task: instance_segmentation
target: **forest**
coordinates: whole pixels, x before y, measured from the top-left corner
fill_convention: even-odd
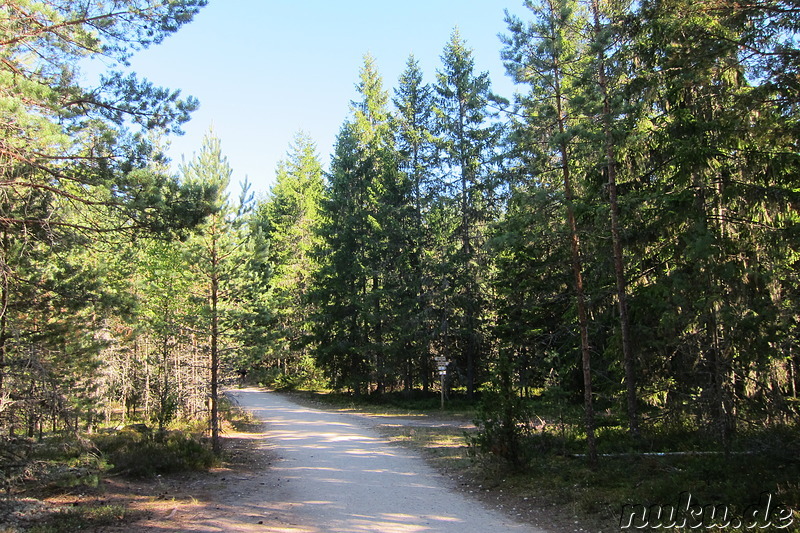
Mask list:
[[[586,457],[595,462],[604,436],[614,431],[653,443],[664,428],[697,432],[728,451],[738,435],[766,428],[797,429],[800,352],[800,46],[800,5],[790,0],[642,0],[525,0],[525,18],[509,15],[497,49],[517,89],[512,101],[498,97],[458,30],[443,38],[440,67],[424,74],[413,55],[393,87],[381,78],[374,58],[365,55],[353,101],[325,166],[313,139],[299,132],[265,198],[230,183],[233,171],[214,132],[175,173],[163,152],[199,103],[194,98],[111,69],[91,88],[79,76],[81,60],[95,55],[121,63],[189,23],[206,0],[127,1],[3,0],[0,11],[0,437],[6,444],[60,432],[91,432],[105,425],[143,421],[163,431],[176,419],[200,421],[218,452],[220,387],[242,380],[278,388],[313,388],[345,392],[355,397],[438,395],[443,385],[449,397],[463,397],[482,405],[483,444],[516,463],[524,454],[526,424],[537,399],[579,406]],[[446,380],[439,379],[437,357],[447,362]]]

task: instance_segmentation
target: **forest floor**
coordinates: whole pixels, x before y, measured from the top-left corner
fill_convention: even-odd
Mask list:
[[[224,459],[220,465],[206,471],[188,472],[138,479],[113,475],[104,477],[95,487],[83,486],[61,491],[29,491],[13,503],[13,508],[0,515],[0,533],[27,531],[38,533],[56,533],[76,531],[114,532],[247,531],[306,531],[285,527],[279,512],[264,516],[246,516],[251,510],[245,503],[246,496],[256,494],[265,501],[279,500],[279,493],[269,471],[274,455],[263,444],[258,424],[245,430],[228,431],[224,438]],[[252,524],[252,529],[243,529],[241,524]],[[235,529],[228,528],[228,524],[237,524]]]
[[[16,531],[55,532],[76,530],[115,533],[120,532],[241,531],[312,533],[317,530],[286,505],[286,488],[272,466],[277,459],[276,451],[266,441],[261,424],[255,421],[248,425],[230,429],[224,436],[225,461],[206,472],[194,472],[137,480],[114,476],[103,479],[96,488],[83,487],[40,498],[41,504],[18,514],[5,529],[0,524],[0,533]],[[451,488],[481,501],[484,505],[545,531],[556,532],[601,531],[597,527],[532,494],[503,491],[503,485],[489,472],[466,457],[464,433],[472,430],[471,422],[463,416],[444,414],[440,416],[361,413],[353,409],[341,409],[360,415],[396,445],[406,446],[421,455],[448,480]],[[292,400],[312,404],[315,408],[332,409],[305,398],[294,396]],[[435,442],[427,438],[429,431],[437,436]]]

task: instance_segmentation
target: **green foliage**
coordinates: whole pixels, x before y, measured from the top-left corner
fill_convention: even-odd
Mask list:
[[[52,436],[36,441],[21,438],[13,439],[3,438],[0,442],[0,468],[2,472],[2,482],[9,495],[29,490],[37,492],[51,493],[97,487],[102,477],[108,470],[109,466],[90,441],[73,435]]]
[[[195,223],[204,210],[195,201],[202,200],[171,177],[147,172],[148,162],[160,157],[148,135],[150,131],[178,131],[198,104],[194,98],[181,99],[179,92],[156,87],[132,74],[115,73],[102,79],[97,87],[85,87],[80,84],[79,60],[103,57],[124,63],[136,50],[159,42],[190,20],[206,2],[202,0],[183,0],[167,3],[143,0],[128,3],[120,9],[113,9],[101,2],[85,2],[78,7],[72,3],[10,0],[1,6],[0,32],[3,36],[0,73],[3,95],[0,110],[4,123],[0,150],[4,155],[2,193],[14,201],[2,204],[3,225],[18,231],[23,228],[43,228],[130,229],[145,226],[171,232]],[[25,200],[37,199],[39,212],[20,210]],[[64,202],[65,210],[47,209]],[[62,214],[79,214],[77,220]]]
[[[0,249],[0,382],[0,433],[12,434],[22,427],[28,436],[43,435],[45,419],[55,426],[76,428],[82,416],[90,427],[102,405],[98,382],[99,354],[111,340],[107,320],[113,313],[130,318],[134,300],[130,283],[117,260],[100,260],[141,235],[182,236],[209,213],[208,191],[186,186],[167,172],[160,146],[161,134],[178,131],[198,103],[192,98],[181,98],[178,92],[158,88],[130,73],[106,76],[97,87],[85,87],[80,78],[79,61],[98,57],[124,63],[136,50],[157,43],[189,21],[206,2],[202,0],[179,0],[166,3],[137,0],[113,8],[102,2],[52,2],[12,0],[0,5],[0,49],[1,122]]]
[[[589,437],[579,399],[597,407],[598,451],[609,454],[714,451],[708,462],[680,456],[636,456],[650,498],[662,497],[678,486],[650,480],[669,471],[701,472],[705,482],[729,496],[716,452],[744,452],[766,472],[776,471],[784,447],[797,419],[800,231],[796,16],[776,3],[733,5],[710,0],[621,3],[587,0],[526,0],[529,20],[509,16],[501,55],[520,92],[503,115],[487,74],[476,70],[473,53],[455,30],[444,48],[440,70],[429,85],[412,56],[391,99],[372,57],[365,57],[351,111],[337,139],[329,174],[325,175],[313,141],[300,133],[280,167],[271,194],[255,207],[245,185],[238,203],[227,196],[233,171],[212,133],[177,177],[169,173],[161,136],[178,130],[197,102],[128,74],[108,74],[97,88],[79,84],[78,59],[101,54],[123,63],[137,49],[155,44],[192,18],[205,1],[126,2],[114,16],[102,2],[7,1],[0,8],[0,175],[0,435],[36,437],[93,427],[102,416],[156,421],[164,430],[173,418],[203,419],[211,395],[212,438],[218,442],[217,386],[231,370],[278,389],[335,387],[342,402],[431,409],[440,401],[434,355],[450,360],[445,388],[450,407],[464,400],[453,389],[482,397],[473,449],[500,456],[517,469],[553,477],[565,495],[578,484],[581,504],[596,509],[592,483],[623,499],[631,487],[602,478],[623,469],[623,461],[611,457],[593,473],[570,456],[582,454]],[[165,433],[162,439],[127,432],[99,438],[119,469],[143,474],[206,464],[204,447],[187,437]],[[626,436],[622,412],[641,414],[642,437]],[[620,317],[620,285],[627,289],[631,353]],[[51,461],[92,463],[88,454],[63,452]],[[735,476],[750,491],[760,487],[740,473]],[[582,358],[591,352],[591,372],[583,373]]]
[[[251,352],[243,347],[245,340],[259,345],[269,318],[266,295],[270,271],[267,260],[268,242],[264,226],[252,219],[253,199],[247,182],[243,183],[238,205],[233,205],[229,200],[227,191],[233,171],[222,152],[220,140],[210,131],[206,136],[199,154],[180,168],[187,183],[218,191],[213,205],[214,211],[188,242],[186,252],[189,267],[196,277],[199,296],[202,303],[195,328],[208,336],[209,410],[212,443],[215,453],[220,451],[218,404],[219,395],[218,391],[225,366],[244,367]]]
[[[440,214],[446,215],[435,228],[438,234],[440,272],[446,287],[440,297],[442,322],[447,325],[441,343],[445,345],[444,351],[463,372],[468,395],[474,394],[483,377],[488,346],[485,342],[490,305],[486,287],[490,261],[486,254],[486,225],[496,214],[497,207],[494,150],[499,143],[501,128],[494,120],[496,115],[492,104],[496,99],[492,93],[488,72],[475,72],[473,53],[456,28],[444,48],[435,86],[435,124],[443,184],[439,199],[443,208]]]
[[[271,313],[266,351],[259,365],[269,368],[281,364],[292,373],[313,372],[313,361],[307,356],[309,349],[310,323],[313,307],[309,300],[313,278],[319,266],[313,254],[322,243],[317,231],[323,186],[322,167],[314,144],[307,135],[298,134],[287,159],[279,164],[275,183],[268,198],[257,206],[254,217],[255,223],[262,226],[270,244],[268,257],[272,270],[269,280],[269,308]]]
[[[151,477],[158,474],[166,474],[206,469],[216,464],[217,459],[211,448],[193,436],[180,431],[166,431],[153,435],[147,431],[141,431],[136,428],[127,428],[114,433],[103,433],[93,436],[93,441],[111,467],[111,471],[133,477]]]
[[[271,389],[282,391],[292,391],[301,388],[314,388],[314,383],[310,380],[308,375],[304,373],[296,371],[288,373],[281,369],[273,367],[265,372],[260,376],[258,376],[258,383]]]
[[[388,106],[388,98],[371,57],[366,56],[358,87],[362,100],[352,105],[352,121],[345,123],[338,138],[329,183],[322,202],[321,219],[318,230],[323,242],[316,252],[320,267],[314,279],[315,289],[311,296],[316,311],[313,321],[316,360],[326,371],[336,387],[348,388],[360,394],[372,380],[383,391],[404,346],[404,311],[410,296],[402,277],[408,261],[408,222],[411,215],[409,180],[399,172]]]
[[[481,398],[475,421],[478,430],[476,435],[469,437],[470,444],[479,453],[496,455],[506,460],[513,468],[520,468],[530,460],[530,445],[526,440],[530,436],[532,413],[529,402],[521,396],[513,383],[513,371],[508,357],[503,357],[495,369],[489,385],[482,390]]]

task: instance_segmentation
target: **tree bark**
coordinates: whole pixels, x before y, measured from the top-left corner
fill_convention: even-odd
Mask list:
[[[216,226],[212,230],[211,251],[211,277],[210,281],[211,317],[210,362],[210,417],[212,448],[215,454],[219,454],[221,450],[219,432],[218,405],[218,385],[219,353],[218,349],[219,335],[219,315],[218,310],[219,288],[219,256],[218,258]]]
[[[574,195],[570,170],[571,161],[569,155],[568,145],[565,137],[566,129],[566,117],[563,109],[560,65],[557,57],[554,57],[554,82],[556,110],[559,134],[561,139],[559,147],[567,212],[567,220],[570,234],[571,260],[574,280],[581,342],[582,369],[584,388],[585,427],[587,438],[587,451],[590,465],[594,466],[597,462],[597,455],[595,433],[595,419],[593,406],[591,368],[591,358],[588,331],[588,319],[582,275],[582,264],[580,254],[580,243],[574,211]]]
[[[617,170],[615,148],[612,129],[612,121],[607,79],[605,69],[606,62],[604,48],[599,45],[601,30],[599,0],[592,0],[591,5],[594,25],[595,43],[597,47],[597,81],[603,102],[602,117],[609,197],[614,269],[622,343],[623,360],[626,385],[629,432],[635,436],[639,436],[635,362],[630,331],[630,322],[628,313],[626,279],[620,232],[617,187]]]
[[[6,361],[7,341],[8,341],[7,328],[7,313],[9,301],[9,282],[10,275],[7,264],[10,246],[8,231],[4,229],[2,237],[2,245],[3,255],[0,275],[1,277],[0,282],[2,285],[0,288],[0,409],[3,408],[4,381]]]

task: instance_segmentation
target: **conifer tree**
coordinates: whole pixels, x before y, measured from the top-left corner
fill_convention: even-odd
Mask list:
[[[402,273],[408,262],[409,238],[407,234],[411,215],[410,190],[406,177],[399,172],[388,105],[389,98],[371,57],[366,55],[357,88],[362,99],[352,103],[352,120],[345,124],[338,138],[326,198],[323,204],[321,232],[325,239],[329,258],[321,270],[321,285],[315,301],[327,306],[328,311],[321,310],[322,324],[339,338],[321,338],[318,358],[340,381],[358,392],[367,382],[374,382],[380,393],[395,373],[393,368],[400,354],[404,319],[402,309],[406,308],[409,295],[402,283]]]
[[[346,387],[361,395],[370,375],[370,366],[364,355],[365,332],[364,315],[365,270],[365,246],[364,237],[367,231],[365,214],[362,208],[366,194],[365,186],[358,173],[357,146],[352,124],[346,122],[342,127],[336,141],[332,158],[330,174],[321,205],[319,232],[321,242],[315,251],[315,260],[321,265],[314,279],[314,289],[311,297],[316,312],[313,325],[315,359],[336,387]]]
[[[509,73],[516,81],[530,86],[529,93],[518,96],[518,102],[523,118],[522,127],[536,132],[533,136],[541,151],[540,164],[533,172],[558,175],[562,189],[570,249],[572,275],[579,332],[584,392],[585,425],[590,464],[597,461],[591,368],[591,349],[589,337],[589,321],[584,283],[584,262],[575,211],[577,199],[577,173],[580,169],[573,152],[575,80],[579,79],[585,55],[581,48],[584,44],[577,31],[581,25],[574,2],[570,0],[544,0],[538,4],[528,1],[525,6],[532,12],[533,20],[527,24],[515,17],[507,15],[510,34],[503,39],[506,45],[502,55]]]
[[[775,97],[783,88],[777,78],[765,79],[759,55],[777,44],[769,38],[754,47],[753,35],[767,36],[772,30],[745,15],[751,8],[707,2],[676,2],[645,2],[637,12],[637,24],[633,26],[633,52],[647,74],[631,80],[631,91],[640,95],[641,121],[646,127],[648,143],[641,146],[642,188],[647,191],[648,209],[657,214],[641,231],[650,236],[648,254],[655,267],[642,294],[669,294],[670,306],[663,306],[655,298],[639,299],[645,307],[644,318],[661,316],[655,327],[671,331],[650,345],[648,352],[660,356],[649,364],[673,381],[666,399],[671,412],[702,420],[728,446],[736,428],[739,409],[758,396],[774,398],[775,387],[764,385],[762,371],[751,374],[750,368],[774,368],[775,337],[780,329],[775,288],[783,284],[786,272],[781,268],[787,248],[780,250],[768,244],[788,229],[784,222],[793,218],[791,203],[776,202],[796,180],[783,172],[796,167],[795,141],[785,136],[786,101]],[[747,392],[744,382],[759,383],[748,390],[761,390],[755,396]]]
[[[594,61],[590,63],[589,79],[593,80],[598,92],[596,115],[599,115],[603,150],[602,164],[607,180],[614,273],[619,320],[623,363],[625,376],[629,430],[635,436],[639,434],[635,358],[629,313],[627,279],[620,223],[620,212],[618,196],[618,151],[619,128],[615,123],[620,112],[614,108],[611,82],[609,74],[611,62],[607,56],[609,49],[614,48],[613,40],[615,28],[608,20],[609,15],[603,11],[611,9],[609,1],[601,4],[600,0],[589,0],[589,10],[591,17],[591,47],[595,53]]]
[[[224,356],[229,356],[238,349],[237,343],[243,328],[250,326],[235,319],[242,316],[243,297],[248,294],[242,290],[242,277],[251,275],[254,270],[247,267],[254,262],[256,274],[262,267],[261,257],[266,253],[264,240],[254,248],[250,244],[246,224],[247,216],[252,208],[252,196],[245,181],[237,207],[229,201],[227,190],[233,171],[222,152],[220,140],[210,132],[205,136],[200,152],[181,168],[184,180],[196,187],[212,192],[215,198],[212,213],[193,237],[189,250],[190,264],[201,281],[198,297],[204,302],[204,309],[198,329],[206,331],[208,342],[210,404],[209,408],[212,443],[215,453],[220,451],[218,401],[221,364]],[[255,283],[260,283],[269,276],[266,272],[255,277]]]
[[[485,290],[486,258],[483,251],[487,225],[492,217],[494,190],[491,173],[493,168],[493,153],[499,140],[499,128],[492,121],[494,113],[489,103],[493,100],[488,72],[476,73],[472,52],[455,29],[443,51],[441,70],[437,72],[436,95],[436,133],[440,140],[442,172],[446,193],[446,201],[450,203],[454,218],[444,230],[451,242],[446,254],[448,284],[452,293],[448,320],[454,332],[452,340],[456,344],[459,362],[465,369],[468,395],[473,396],[479,380],[478,373],[488,347],[484,343],[484,323],[488,305]]]
[[[405,71],[401,74],[393,101],[396,109],[394,118],[399,168],[404,174],[410,188],[413,217],[408,228],[410,249],[408,269],[401,273],[404,285],[413,293],[409,302],[407,330],[413,333],[408,337],[408,346],[403,351],[406,355],[399,370],[404,373],[404,389],[409,392],[414,386],[414,375],[417,371],[424,391],[429,390],[431,367],[430,357],[437,329],[434,318],[436,291],[436,277],[430,251],[433,246],[433,230],[427,217],[437,196],[440,192],[437,171],[437,148],[434,127],[433,89],[423,81],[423,74],[416,59],[411,55],[408,60]]]
[[[272,335],[269,358],[273,360],[269,364],[281,364],[286,372],[302,372],[307,349],[308,326],[311,315],[309,300],[310,285],[317,269],[313,250],[320,245],[320,237],[316,230],[319,222],[319,212],[323,189],[323,171],[313,142],[306,134],[298,133],[286,159],[279,163],[275,182],[266,201],[260,204],[255,217],[264,224],[270,243],[269,257],[273,267],[270,284],[274,309],[274,323],[276,327]]]
[[[112,5],[105,2],[57,2],[9,0],[0,4],[0,84],[2,95],[0,118],[0,284],[0,403],[15,391],[6,391],[8,363],[18,356],[11,331],[23,331],[14,310],[24,313],[24,306],[47,296],[49,291],[37,283],[19,283],[23,280],[48,280],[48,256],[63,251],[63,245],[91,247],[93,237],[143,230],[174,233],[196,224],[206,212],[199,192],[182,186],[175,177],[154,171],[148,164],[160,156],[145,132],[154,130],[177,132],[198,104],[194,98],[181,98],[180,92],[159,88],[133,74],[108,73],[96,87],[86,87],[81,80],[79,67],[81,59],[101,57],[124,64],[137,49],[157,44],[190,20],[206,2],[202,0],[180,0],[169,3],[141,0]],[[85,297],[72,294],[79,301]]]

